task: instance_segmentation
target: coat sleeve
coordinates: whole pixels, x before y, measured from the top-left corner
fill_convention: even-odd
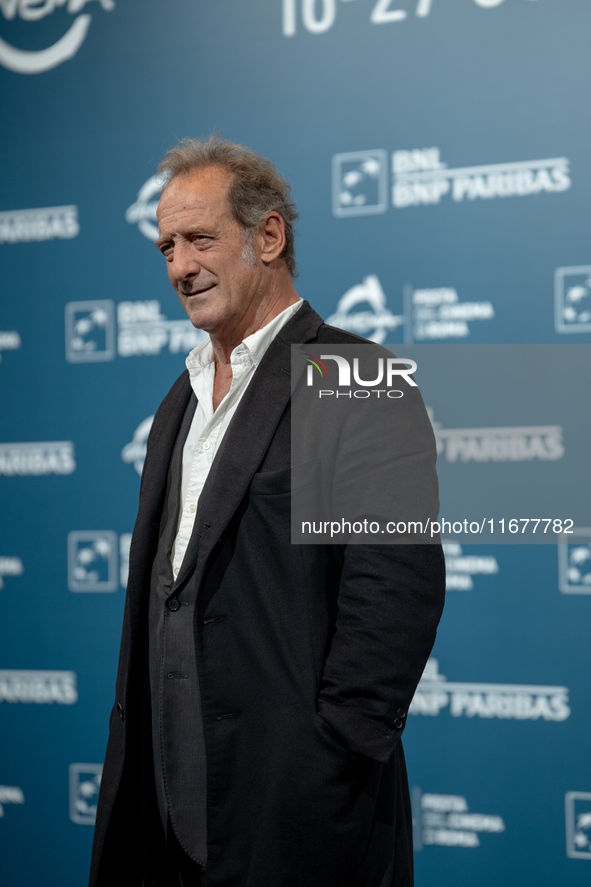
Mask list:
[[[429,544],[430,532],[420,536],[404,536],[395,544],[358,544],[355,537],[345,546],[335,631],[323,671],[318,702],[318,714],[334,728],[353,752],[386,763],[406,724],[409,706],[433,646],[445,596],[445,565],[438,535]],[[439,509],[435,438],[420,394],[416,386],[397,401],[360,402],[349,411],[334,465],[334,480],[332,490],[333,516],[375,516],[382,521],[408,519],[435,520]]]
[[[445,590],[445,568],[441,545],[349,545],[346,551],[339,593],[336,629],[322,675],[318,706],[319,715],[333,727],[352,752],[386,763],[404,729],[410,704],[432,648],[443,606]]]

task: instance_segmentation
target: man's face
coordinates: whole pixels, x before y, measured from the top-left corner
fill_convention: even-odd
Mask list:
[[[230,180],[226,171],[218,167],[212,167],[177,177],[165,188],[160,200],[157,213],[160,233],[157,245],[166,259],[169,279],[194,326],[216,334],[229,334],[257,304],[260,297],[260,263],[250,265],[244,257],[245,245],[241,228],[232,216],[227,199],[227,193]]]

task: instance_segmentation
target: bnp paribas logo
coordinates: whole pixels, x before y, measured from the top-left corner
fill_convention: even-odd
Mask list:
[[[564,192],[571,187],[570,160],[565,157],[560,157],[456,166],[451,167],[442,159],[439,147],[396,150],[390,155],[384,148],[337,154],[332,157],[332,203],[333,215],[338,218],[383,213],[387,211],[390,204],[397,210],[409,207],[438,204],[443,200],[450,200],[456,203],[469,203],[474,201]],[[489,4],[503,0],[485,0]]]
[[[61,37],[49,46],[34,51],[15,46],[0,37],[0,65],[16,73],[25,74],[37,74],[49,70],[74,57],[85,40],[92,21],[92,14],[84,8],[91,4],[99,3],[103,10],[109,12],[115,8],[115,0],[46,0],[41,6],[37,0],[1,0],[0,10],[4,19],[9,21],[18,18],[32,24],[31,31],[35,30],[35,23],[62,7],[66,9],[57,15],[63,20],[64,31]],[[71,16],[75,16],[72,22]]]

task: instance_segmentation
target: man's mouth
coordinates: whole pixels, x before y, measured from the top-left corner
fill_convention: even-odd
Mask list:
[[[187,292],[181,293],[185,298],[189,298],[201,295],[209,291],[214,288],[216,284],[212,284],[208,286],[198,290]]]

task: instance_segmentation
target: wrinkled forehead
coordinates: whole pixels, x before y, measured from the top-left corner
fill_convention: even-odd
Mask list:
[[[209,167],[175,176],[169,184],[164,188],[158,205],[157,214],[160,225],[170,217],[187,216],[193,214],[221,217],[230,214],[230,209],[228,199],[228,192],[231,180],[228,172],[220,167]]]

